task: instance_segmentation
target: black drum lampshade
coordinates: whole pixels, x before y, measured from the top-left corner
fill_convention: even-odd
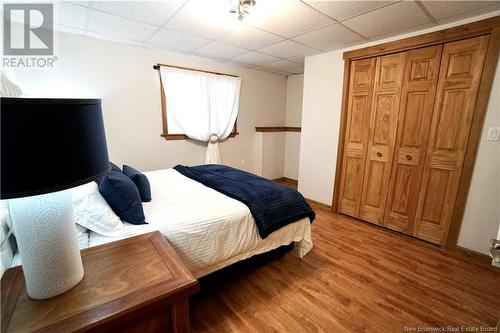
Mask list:
[[[43,194],[63,190],[89,182],[109,172],[109,162],[100,99],[62,99],[28,98],[1,98],[1,176],[0,180],[1,194],[0,199],[8,199]]]

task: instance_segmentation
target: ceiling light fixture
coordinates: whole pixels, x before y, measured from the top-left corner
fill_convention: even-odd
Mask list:
[[[242,21],[245,16],[246,15],[250,14],[250,12],[251,8],[255,6],[256,2],[256,0],[229,0],[230,5],[230,9],[229,12],[234,14],[238,14],[238,21]]]

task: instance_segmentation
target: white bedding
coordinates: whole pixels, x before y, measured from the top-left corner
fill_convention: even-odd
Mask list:
[[[253,218],[247,206],[240,202],[205,186],[184,176],[172,169],[166,169],[145,173],[150,181],[153,201],[143,204],[148,225],[126,225],[124,232],[114,237],[108,237],[100,235],[94,232],[90,232],[90,246],[94,246],[130,236],[155,230],[159,230],[168,240],[187,266],[196,277],[200,277],[257,254],[263,253],[292,242],[296,242],[296,249],[302,258],[312,247],[310,222],[307,217],[274,232],[265,239],[260,238]]]

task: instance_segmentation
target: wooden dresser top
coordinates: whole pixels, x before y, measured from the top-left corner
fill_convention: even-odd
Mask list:
[[[142,311],[161,302],[166,302],[170,299],[195,293],[198,289],[197,281],[183,263],[160,232],[150,233],[82,250],[82,258],[85,274],[83,279],[76,287],[61,295],[47,300],[33,300],[27,296],[21,267],[15,267],[6,271],[1,281],[1,332],[23,332],[43,330],[58,331],[75,331],[108,321],[117,319],[131,312]]]

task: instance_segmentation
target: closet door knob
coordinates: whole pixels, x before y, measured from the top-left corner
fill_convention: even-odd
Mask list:
[[[412,156],[411,155],[407,155],[404,157],[408,160],[412,160]]]
[[[382,155],[382,153],[378,152],[376,153],[377,157],[381,157]]]

